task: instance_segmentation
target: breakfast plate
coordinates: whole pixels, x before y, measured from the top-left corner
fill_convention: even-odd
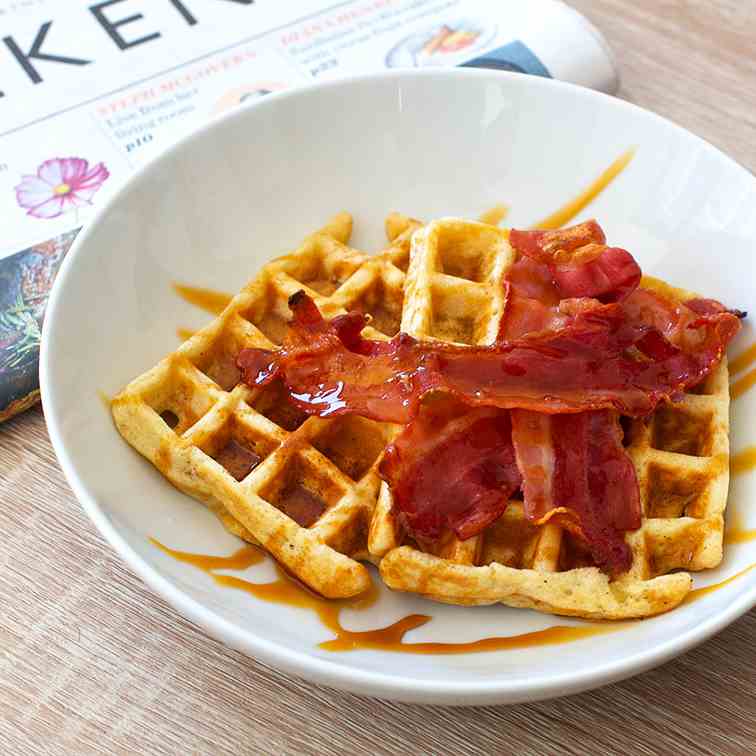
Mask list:
[[[563,695],[617,680],[661,663],[715,633],[756,603],[756,548],[752,542],[756,520],[748,508],[756,483],[749,469],[753,456],[753,330],[747,319],[730,349],[731,475],[724,559],[719,567],[694,574],[693,597],[674,610],[642,621],[599,623],[500,606],[447,606],[379,586],[372,606],[328,605],[292,586],[271,561],[244,547],[205,507],[173,488],[118,436],[105,401],[179,345],[177,329],[197,330],[211,319],[197,304],[217,312],[227,300],[213,292],[237,292],[266,262],[297,247],[308,233],[345,208],[355,217],[352,245],[364,251],[384,248],[383,217],[396,209],[418,218],[475,217],[500,202],[510,207],[506,225],[527,228],[575,198],[622,155],[621,166],[587,207],[573,207],[576,222],[597,216],[610,240],[630,249],[646,273],[753,313],[756,179],[713,147],[671,123],[624,102],[561,82],[490,71],[397,71],[279,93],[223,116],[174,146],[131,178],[81,235],[62,266],[48,307],[41,360],[41,386],[50,436],[70,485],[94,523],[132,569],[181,613],[220,640],[286,672],[354,692],[407,701],[452,704],[508,703]],[[186,555],[234,555],[235,560],[210,562]],[[394,626],[392,638],[363,633]]]

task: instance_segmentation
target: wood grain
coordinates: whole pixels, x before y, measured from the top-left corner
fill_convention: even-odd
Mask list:
[[[0,579],[0,754],[181,753],[389,754],[598,753],[749,753],[756,743],[755,612],[750,613],[711,641],[656,670],[600,690],[546,703],[453,710],[386,703],[335,692],[286,677],[207,638],[151,593],[119,561],[86,519],[60,472],[49,443],[39,407],[0,426],[0,531],[3,537]],[[635,0],[577,0],[573,4],[606,33],[619,59],[623,80],[621,96],[663,114],[708,139],[753,170],[756,166],[756,58],[754,40],[756,5],[753,0]]]

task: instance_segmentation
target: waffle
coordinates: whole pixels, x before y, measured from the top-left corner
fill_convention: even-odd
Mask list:
[[[352,219],[344,213],[305,240],[297,250],[266,265],[215,320],[113,398],[114,421],[124,438],[179,489],[205,503],[234,535],[265,547],[284,567],[324,597],[354,596],[369,587],[370,577],[361,560],[374,561],[388,586],[452,604],[506,604],[583,617],[614,618],[646,616],[674,607],[690,589],[690,576],[670,570],[711,568],[721,560],[724,505],[728,486],[728,388],[726,364],[679,404],[664,406],[647,422],[624,419],[629,452],[637,470],[643,507],[643,527],[627,536],[634,555],[632,570],[613,582],[595,567],[586,566],[580,548],[555,524],[535,526],[525,520],[522,501],[512,501],[502,517],[478,536],[463,542],[449,536],[431,553],[422,551],[402,531],[392,515],[391,489],[376,474],[382,451],[402,428],[351,415],[332,419],[308,418],[291,406],[276,385],[254,390],[240,383],[235,358],[244,347],[272,348],[281,343],[289,316],[288,296],[304,288],[327,318],[354,309],[371,315],[366,337],[386,340],[401,330],[418,337],[468,344],[492,343],[504,308],[502,281],[514,257],[505,232],[491,225],[446,218],[421,227],[420,222],[396,213],[386,219],[387,248],[373,257],[348,246]]]
[[[343,213],[310,237],[294,252],[271,262],[230,302],[221,315],[146,373],[134,380],[111,402],[115,424],[125,439],[179,489],[206,504],[231,532],[268,550],[283,566],[317,592],[329,598],[355,596],[370,587],[369,571],[356,559],[367,558],[367,532],[380,487],[376,460],[400,428],[357,417],[332,419],[308,418],[288,403],[276,386],[254,391],[240,382],[235,358],[244,347],[274,348],[283,339],[289,314],[288,297],[303,288],[328,318],[354,308],[370,313],[373,322],[365,331],[371,338],[387,339],[399,330],[402,309],[404,272],[409,253],[409,238],[417,223],[397,216],[387,222],[393,241],[383,254],[371,257],[347,246],[351,230],[351,217]],[[323,509],[314,519],[312,509]]]
[[[383,483],[370,533],[369,550],[380,559],[380,574],[391,589],[414,592],[441,602],[469,605],[498,603],[587,618],[616,619],[650,616],[677,606],[692,586],[689,574],[672,570],[698,570],[718,565],[722,557],[723,517],[729,479],[729,398],[727,365],[725,360],[704,384],[675,404],[664,404],[647,420],[623,419],[626,448],[635,466],[641,493],[642,527],[626,536],[633,555],[631,570],[612,581],[596,567],[587,565],[585,555],[569,534],[553,523],[537,526],[526,521],[522,501],[512,500],[502,517],[477,536],[461,542],[450,533],[431,553],[406,540],[392,515],[391,491]],[[467,344],[485,344],[494,342],[502,309],[502,279],[515,258],[504,231],[479,223],[443,218],[427,225],[412,237],[411,263],[407,277],[402,329],[415,336]],[[647,278],[643,285],[683,301],[695,295]]]

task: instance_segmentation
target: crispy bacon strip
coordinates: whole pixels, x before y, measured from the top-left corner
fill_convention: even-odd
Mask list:
[[[575,315],[595,309],[599,301],[620,300],[625,322],[643,324],[651,328],[637,343],[647,358],[660,362],[676,357],[680,348],[694,353],[700,346],[699,316],[710,317],[726,310],[714,300],[693,300],[684,306],[637,287],[641,271],[623,250],[606,248],[603,232],[594,221],[551,233],[512,231],[510,240],[521,256],[507,276],[507,307],[498,338],[505,340],[544,330],[558,330],[574,322]],[[621,435],[616,414],[606,410],[559,416],[518,409],[512,411],[513,439],[522,476],[527,517],[541,523],[552,518],[577,535],[588,547],[595,562],[614,575],[630,567],[631,553],[624,540],[624,531],[638,528],[641,520],[639,490],[633,466],[621,444]]]
[[[554,282],[547,266],[525,257],[518,260],[512,267],[504,283],[506,294],[506,308],[504,316],[501,320],[497,341],[502,343],[545,330],[558,331],[573,322],[575,315],[601,306],[601,302],[597,299],[586,297],[562,299],[559,290]]]
[[[586,246],[592,244],[605,245],[606,238],[602,228],[594,219],[566,228],[551,230],[531,230],[523,231],[515,229],[510,229],[510,242],[516,251],[539,262],[549,264],[559,255],[568,256]]]
[[[633,555],[624,540],[624,532],[641,526],[640,498],[634,468],[621,443],[621,434],[616,413],[605,410],[558,416],[514,408],[512,412],[513,438],[519,468],[523,477],[523,491],[526,515],[540,524],[551,519],[573,532],[588,547],[595,562],[614,575],[628,569]],[[521,255],[507,276],[507,307],[498,338],[505,340],[544,330],[558,330],[574,322],[575,315],[600,307],[599,299],[625,299],[635,296],[641,272],[625,251],[606,247],[604,233],[595,221],[552,233],[511,231],[510,242]],[[624,311],[634,323],[652,323],[660,329],[678,321],[677,311],[642,295]],[[661,349],[666,341],[647,333],[645,352],[658,360],[675,352]],[[645,306],[657,317],[647,322],[637,317]],[[601,469],[592,466],[606,462],[603,473]],[[596,458],[601,451],[607,459]]]
[[[553,520],[572,532],[587,544],[597,565],[614,575],[627,570],[631,565],[632,554],[623,537],[625,531],[637,529],[641,523],[640,499],[634,466],[622,446],[622,434],[617,414],[606,410],[562,415],[550,415],[522,410],[512,410],[513,440],[518,466],[523,476],[523,488],[526,516],[538,524]]]
[[[506,309],[500,323],[498,342],[505,342],[518,338],[526,334],[534,333],[544,330],[560,330],[572,320],[559,311],[560,296],[547,265],[538,262],[528,257],[520,257],[509,270],[505,284],[506,294]]]
[[[641,278],[640,268],[630,253],[620,248],[607,246],[604,233],[595,219],[569,228],[547,231],[536,230],[524,231],[514,229],[510,230],[510,243],[518,253],[547,266],[562,298],[589,297],[597,299],[603,303],[620,302],[637,288]]]
[[[504,512],[510,495],[521,486],[521,477],[515,461],[509,413],[495,408],[471,408],[446,397],[437,397],[424,404],[419,413],[387,449],[379,469],[381,476],[390,484],[396,510],[401,524],[420,542],[437,540],[448,527],[461,539],[466,539],[480,532]]]
[[[416,415],[422,396],[433,390],[444,390],[472,405],[528,409],[552,414],[610,408],[635,417],[647,414],[662,400],[673,397],[701,380],[719,362],[726,346],[739,328],[738,318],[727,312],[698,317],[687,326],[696,335],[697,349],[693,353],[669,343],[654,327],[627,321],[620,304],[602,305],[578,313],[569,325],[556,332],[547,331],[489,347],[460,347],[447,344],[419,342],[403,333],[387,342],[364,340],[358,332],[367,323],[363,315],[352,313],[328,321],[314,319],[315,307],[305,294],[293,299],[292,335],[282,349],[273,354],[244,349],[237,360],[245,381],[252,386],[264,385],[280,374],[295,404],[309,414],[325,417],[353,412],[376,420],[406,424]]]

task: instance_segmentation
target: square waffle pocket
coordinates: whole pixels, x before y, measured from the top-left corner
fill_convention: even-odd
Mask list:
[[[722,559],[723,521],[729,478],[729,398],[727,365],[725,359],[706,381],[676,404],[662,404],[648,420],[623,419],[627,449],[636,469],[641,494],[642,526],[626,536],[634,557],[629,571],[613,581],[595,566],[587,566],[571,535],[555,524],[534,525],[526,520],[521,501],[512,500],[503,516],[477,536],[461,541],[450,534],[429,553],[405,537],[392,514],[391,490],[383,482],[370,531],[369,550],[380,561],[380,573],[385,583],[393,589],[417,593],[441,602],[469,605],[498,603],[587,618],[618,619],[648,616],[668,610],[680,603],[692,586],[689,573],[676,570],[696,570],[716,566]],[[503,308],[502,280],[515,258],[504,231],[479,223],[441,218],[414,234],[401,329],[416,337],[468,344],[488,344],[494,342]],[[682,301],[695,295],[647,278],[642,285]]]

